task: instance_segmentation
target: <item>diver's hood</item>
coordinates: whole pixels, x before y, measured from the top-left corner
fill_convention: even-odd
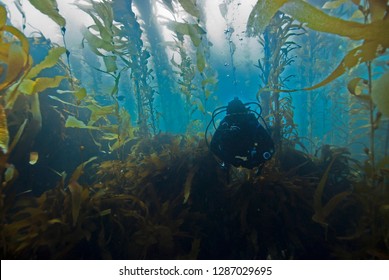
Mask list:
[[[242,114],[247,113],[247,109],[246,107],[238,97],[235,97],[234,100],[233,100],[228,103],[227,110],[227,115],[234,114]]]

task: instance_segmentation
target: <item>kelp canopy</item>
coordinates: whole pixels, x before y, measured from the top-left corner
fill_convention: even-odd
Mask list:
[[[389,122],[389,69],[387,49],[389,45],[389,6],[387,1],[302,1],[298,0],[254,1],[245,21],[245,30],[238,34],[235,18],[243,5],[239,1],[229,0],[218,3],[220,15],[226,26],[224,31],[227,62],[220,63],[222,52],[213,45],[209,20],[209,2],[197,0],[76,0],[75,5],[93,23],[82,30],[81,50],[70,47],[67,15],[55,0],[28,1],[34,8],[57,25],[60,43],[53,43],[40,32],[27,33],[29,18],[23,2],[15,0],[15,4],[24,21],[20,28],[12,21],[11,4],[0,4],[0,170],[1,258],[6,259],[389,259]],[[209,151],[204,138],[204,132],[214,109],[237,95],[243,99],[260,102],[276,146],[276,153],[261,171],[231,167],[227,172]],[[253,60],[242,57],[241,48],[251,50],[248,42],[254,45]]]

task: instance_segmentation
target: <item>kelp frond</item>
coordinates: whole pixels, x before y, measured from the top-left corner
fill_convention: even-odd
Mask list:
[[[272,1],[273,5],[267,5],[269,1],[263,0],[259,0],[251,13],[247,26],[248,33],[252,35],[262,33],[277,10],[284,12],[300,22],[306,24],[310,28],[317,31],[334,34],[354,40],[363,40],[362,45],[351,50],[346,55],[337,68],[322,81],[303,90],[312,90],[323,86],[331,82],[342,75],[348,70],[364,62],[372,61],[375,58],[383,54],[384,50],[389,47],[389,18],[375,17],[373,22],[365,24],[346,20],[331,16],[314,7],[310,4],[302,0],[276,1]],[[386,7],[377,6],[374,1],[371,1],[373,6],[378,9],[385,9]]]

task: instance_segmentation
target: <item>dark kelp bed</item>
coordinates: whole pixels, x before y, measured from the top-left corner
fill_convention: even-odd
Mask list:
[[[283,154],[277,154],[280,161],[289,164],[277,165],[275,159],[268,163],[259,176],[253,171],[241,169],[232,169],[229,176],[219,166],[201,139],[179,135],[160,134],[152,138],[133,142],[127,160],[109,160],[100,162],[96,159],[79,165],[71,175],[58,180],[57,184],[39,196],[27,194],[15,195],[12,180],[2,187],[2,259],[225,259],[388,259],[388,217],[386,213],[388,197],[383,180],[373,187],[370,179],[360,175],[346,150],[323,147],[320,158],[312,157],[290,148],[284,149]]]
[[[387,109],[388,72],[385,57],[389,42],[389,9],[386,1],[350,1],[349,5],[364,15],[363,22],[349,21],[326,13],[304,1],[273,1],[272,6],[260,1],[254,6],[247,23],[247,34],[257,38],[264,51],[256,66],[261,86],[256,97],[263,107],[263,116],[270,125],[277,152],[261,171],[232,167],[227,171],[221,167],[205,143],[204,130],[210,118],[210,111],[219,104],[216,97],[218,76],[210,61],[210,49],[202,6],[193,0],[164,0],[159,2],[173,13],[185,13],[186,21],[172,21],[167,24],[176,37],[171,45],[178,60],[166,56],[165,45],[159,43],[156,25],[142,26],[133,9],[134,4],[140,13],[151,10],[149,1],[85,1],[90,4],[78,6],[95,21],[85,33],[83,42],[92,50],[87,55],[101,60],[100,67],[88,65],[80,60],[71,61],[72,54],[66,47],[66,20],[60,13],[55,1],[31,1],[31,5],[58,24],[65,46],[54,45],[39,32],[28,38],[9,22],[5,5],[0,3],[0,246],[1,259],[389,259],[389,191]],[[362,159],[341,145],[325,144],[312,148],[315,100],[308,95],[301,107],[306,110],[308,134],[301,138],[294,116],[293,96],[286,82],[292,77],[283,72],[299,59],[302,63],[301,72],[312,86],[315,72],[327,72],[322,66],[310,63],[307,57],[297,57],[295,51],[307,52],[310,47],[325,49],[323,40],[309,32],[310,40],[318,40],[300,46],[299,38],[308,32],[302,22],[314,31],[339,35],[354,43],[338,65],[330,59],[332,72],[321,82],[304,90],[320,89],[347,72],[350,81],[342,86],[348,88],[349,107],[327,111],[349,120],[352,127],[340,128],[349,133],[363,130],[365,141]],[[124,94],[132,94],[133,109],[120,106]],[[112,88],[106,92],[96,92],[110,78]],[[345,104],[345,96],[338,95],[334,104]],[[123,80],[128,83],[127,91],[119,89]],[[352,70],[363,64],[364,73]],[[385,74],[379,75],[372,70],[380,68]],[[235,49],[230,45],[232,63]],[[90,89],[83,85],[89,83],[97,87]],[[150,36],[146,44],[143,32]]]

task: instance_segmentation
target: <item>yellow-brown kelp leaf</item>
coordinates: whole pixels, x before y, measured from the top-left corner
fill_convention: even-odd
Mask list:
[[[0,29],[1,29],[5,26],[7,18],[7,13],[4,7],[5,6],[0,6]]]
[[[97,157],[93,157],[79,165],[73,173],[71,177],[69,182],[77,181],[79,178],[83,173],[85,166],[91,162],[97,159]]]
[[[389,116],[389,71],[387,71],[378,79],[374,81],[373,80],[372,89],[372,98],[373,102],[381,113],[387,116]]]
[[[77,119],[73,116],[68,116],[67,121],[66,119],[65,127],[68,128],[81,128],[85,129],[100,130],[100,128],[91,126],[88,126],[80,120]]]
[[[119,148],[124,145],[129,141],[135,138],[135,134],[136,128],[132,126],[131,121],[131,117],[129,113],[125,109],[121,109],[119,115],[120,117],[119,134],[115,133],[104,133],[102,139],[109,140],[116,140],[116,141],[111,147],[110,145],[110,150],[111,152]]]
[[[343,74],[347,70],[356,66],[363,62],[371,61],[383,52],[385,48],[389,48],[389,17],[375,21],[369,24],[363,24],[342,19],[328,15],[315,7],[302,0],[291,0],[287,1],[275,1],[279,10],[291,16],[302,23],[305,23],[310,28],[314,30],[338,35],[349,38],[353,40],[364,40],[362,45],[350,51],[345,57],[337,68],[325,79],[321,82],[303,90],[310,90],[318,88],[327,84]],[[251,24],[256,24],[257,30],[264,30],[269,23],[274,11],[266,7],[264,11],[270,14],[264,20],[260,20],[259,14],[261,10],[254,8],[252,14],[253,20],[257,20]],[[259,0],[256,6],[264,7],[267,2],[266,0]],[[257,35],[254,31],[250,35]],[[248,24],[248,32],[250,29],[250,24]]]
[[[34,79],[36,80],[25,79],[20,83],[19,89],[23,94],[30,95],[36,94],[41,92],[49,88],[57,88],[65,77],[66,76],[56,76],[54,77],[45,77]]]
[[[184,186],[184,200],[183,202],[184,204],[187,203],[188,200],[191,192],[191,190],[193,179],[199,168],[199,166],[194,167],[196,168],[192,168],[187,176]]]
[[[348,192],[341,192],[334,196],[327,202],[325,206],[322,205],[322,200],[324,188],[327,182],[329,175],[331,169],[334,163],[337,158],[335,155],[327,167],[320,181],[318,186],[315,191],[314,196],[314,210],[315,212],[312,218],[315,222],[319,223],[327,228],[327,224],[326,222],[327,218],[336,207],[346,196],[351,194]]]
[[[74,91],[74,96],[76,97],[78,102],[84,99],[87,95],[86,89],[84,88],[80,88],[80,89],[75,92]]]
[[[350,93],[362,101],[366,101],[370,103],[371,99],[370,95],[367,94],[368,86],[368,81],[362,78],[358,77],[355,78],[354,78],[348,83],[347,87]],[[364,89],[367,92],[365,93],[364,94]]]
[[[38,160],[39,156],[38,152],[30,152],[30,155],[29,164],[32,165],[36,164]]]
[[[5,154],[8,152],[9,136],[8,128],[7,124],[7,120],[5,110],[1,104],[0,105],[0,148],[3,152]]]
[[[306,90],[312,90],[323,86],[329,83],[344,74],[348,70],[354,67],[359,65],[361,63],[373,60],[377,55],[377,48],[379,47],[376,42],[370,42],[368,43],[364,43],[363,45],[356,48],[350,51],[344,58],[335,70],[326,78],[322,81],[311,87],[303,89]]]
[[[349,91],[352,95],[358,95],[362,94],[363,88],[363,84],[367,82],[365,79],[359,77],[355,77],[357,78],[353,78],[348,84],[347,87]]]
[[[29,0],[30,3],[37,9],[42,13],[48,16],[49,17],[60,26],[63,27],[66,25],[66,20],[59,13],[57,2],[56,0]]]
[[[370,24],[364,24],[345,20],[331,16],[316,8],[308,3],[301,0],[289,0],[279,9],[283,12],[290,15],[295,19],[302,23],[306,23],[308,27],[314,30],[322,32],[334,34],[349,38],[353,40],[362,40],[380,42],[383,47],[389,47],[389,20],[379,20]]]
[[[9,152],[11,152],[18,142],[21,136],[22,135],[26,125],[28,121],[28,119],[25,119],[21,126],[19,128],[17,132],[12,141],[11,145],[9,147]]]
[[[259,34],[263,33],[266,27],[270,22],[270,21],[275,14],[288,0],[259,0],[254,7],[250,14],[247,25],[246,31],[249,36],[255,36]]]
[[[7,168],[5,172],[4,173],[4,178],[5,182],[9,182],[14,178],[16,171],[15,173],[15,169],[14,165],[10,164]]]
[[[86,106],[91,112],[90,120],[88,123],[88,125],[94,124],[102,118],[105,119],[111,114],[116,110],[115,104],[111,105],[104,106],[100,106],[96,104],[91,104]]]
[[[368,0],[369,4],[369,9],[371,17],[371,20],[372,22],[383,19],[385,15],[387,12],[388,5],[386,0]]]
[[[4,7],[0,5],[0,76],[0,91],[6,89],[19,80],[22,75],[27,72],[27,71],[30,66],[29,46],[28,39],[15,27],[6,25],[6,11]],[[10,40],[8,43],[5,39],[4,32],[7,32],[14,36]]]
[[[72,209],[72,215],[73,225],[74,227],[77,223],[78,218],[81,206],[82,198],[81,200],[82,194],[82,186],[75,181],[71,181],[68,187],[71,193]]]
[[[51,48],[45,58],[38,64],[31,68],[31,69],[26,77],[27,78],[35,78],[42,70],[53,67],[54,66],[58,63],[60,56],[66,52],[66,49],[63,47],[54,47],[56,48]]]

